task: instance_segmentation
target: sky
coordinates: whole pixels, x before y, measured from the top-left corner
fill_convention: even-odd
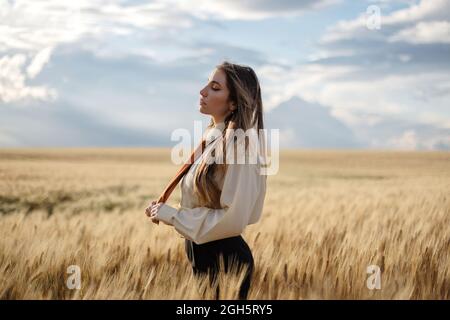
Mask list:
[[[250,0],[208,1],[202,0],[182,1],[82,0],[74,2],[51,0],[0,0],[0,147],[57,147],[174,146],[177,142],[171,140],[171,133],[180,127],[194,132],[194,121],[201,121],[205,128],[211,118],[199,112],[199,92],[216,66],[225,60],[251,66],[261,82],[266,128],[280,129],[280,143],[283,148],[336,148],[414,150],[450,150],[450,0],[353,0],[295,0],[288,1]]]

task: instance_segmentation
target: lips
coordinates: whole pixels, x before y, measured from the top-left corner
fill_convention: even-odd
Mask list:
[[[202,105],[206,105],[206,104],[201,98],[200,103]]]

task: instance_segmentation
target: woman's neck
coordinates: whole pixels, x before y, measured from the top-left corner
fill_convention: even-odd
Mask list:
[[[213,118],[213,120],[214,126],[215,126],[220,123],[224,122],[224,119],[222,118]]]

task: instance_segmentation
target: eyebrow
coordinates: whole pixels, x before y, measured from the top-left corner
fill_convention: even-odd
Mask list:
[[[215,83],[219,85],[222,85],[220,83],[214,80],[210,81],[208,77],[208,82],[211,81],[209,82]]]

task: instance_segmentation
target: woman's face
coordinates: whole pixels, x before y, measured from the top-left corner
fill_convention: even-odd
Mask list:
[[[221,70],[216,68],[212,73],[208,79],[208,83],[200,92],[200,101],[199,101],[201,113],[211,115],[217,123],[223,120],[227,114],[227,113],[231,112],[230,107],[228,100],[229,95],[229,91],[226,84],[226,77],[225,72]]]

